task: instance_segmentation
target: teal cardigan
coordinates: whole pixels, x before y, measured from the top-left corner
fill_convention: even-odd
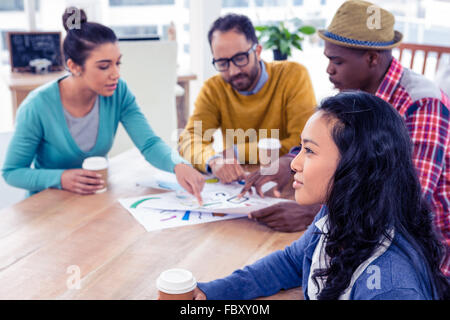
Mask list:
[[[16,121],[16,128],[8,149],[3,168],[3,176],[6,182],[13,186],[26,189],[33,193],[49,188],[56,188],[61,189],[61,174],[68,169],[81,168],[84,159],[91,156],[106,156],[112,145],[120,121],[134,143],[149,163],[162,170],[173,172],[176,164],[187,163],[176,151],[172,149],[155,134],[137,105],[136,99],[121,78],[113,95],[109,97],[99,96],[99,125],[96,143],[89,152],[82,152],[71,135],[64,116],[58,84],[61,78],[36,89],[31,92],[23,102],[18,110]],[[33,164],[34,168],[29,167]]]

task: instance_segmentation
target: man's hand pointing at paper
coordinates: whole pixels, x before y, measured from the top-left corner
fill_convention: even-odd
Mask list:
[[[305,206],[292,202],[281,202],[276,204],[250,213],[248,217],[265,225],[274,230],[284,232],[292,232],[303,231],[310,225],[321,206],[316,205],[310,206]],[[291,173],[290,164],[293,158],[287,155],[281,157],[269,167],[266,171],[274,174],[265,175],[259,169],[247,176],[245,185],[241,191],[240,196],[244,196],[247,192],[252,193],[253,186],[259,196],[264,197],[263,186],[270,181],[274,182],[278,185],[272,190],[275,197],[281,197],[281,191],[291,180],[292,175]],[[294,191],[292,188],[292,195]]]

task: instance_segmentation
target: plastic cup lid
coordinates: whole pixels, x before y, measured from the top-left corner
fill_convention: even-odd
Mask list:
[[[90,158],[86,158],[83,162],[82,168],[86,170],[99,170],[106,169],[108,166],[108,162],[106,158],[102,157],[88,157]]]
[[[170,269],[161,273],[157,281],[157,286],[158,290],[168,294],[182,294],[193,290],[197,287],[197,282],[195,278],[190,271],[183,269]]]
[[[281,148],[281,144],[279,140],[280,139],[270,138],[263,138],[265,139],[260,139],[258,143],[258,148],[263,149],[279,149]]]

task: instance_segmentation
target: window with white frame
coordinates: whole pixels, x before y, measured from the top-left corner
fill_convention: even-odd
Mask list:
[[[302,24],[314,25],[317,29],[327,28],[337,10],[344,0],[335,0],[331,1],[321,0],[222,0],[221,15],[232,13],[245,14],[250,18],[255,26],[260,25],[274,24],[283,21],[288,27],[293,28],[293,19],[299,19]],[[443,46],[450,46],[450,19],[446,18],[450,10],[450,0],[373,0],[374,3],[388,10],[394,14],[396,20],[395,29],[403,33],[405,42]],[[318,99],[333,93],[330,87],[326,71],[327,61],[323,54],[323,41],[316,35],[311,37],[306,37],[302,44],[303,52],[293,48],[291,60],[303,63],[310,72]],[[263,50],[262,55],[263,60],[269,61],[273,60],[273,54],[271,50]],[[417,53],[414,65],[420,65],[421,59],[421,53]],[[434,78],[434,73],[426,74],[430,79]],[[426,65],[432,70],[433,61]],[[441,63],[450,63],[441,59]],[[394,57],[399,53],[394,50]]]
[[[189,28],[185,28],[189,23],[189,0],[183,0],[31,0],[35,2],[34,8],[35,28],[41,31],[60,31],[65,34],[62,24],[62,16],[65,8],[73,5],[86,11],[89,20],[104,24],[112,28],[119,37],[133,37],[158,36],[163,40],[167,40],[170,26],[173,21],[177,35],[179,63],[188,66],[190,62],[189,53]],[[0,33],[1,37],[0,52],[1,63],[5,64],[9,63],[6,41],[6,33],[11,30],[29,30],[29,23],[26,12],[26,0],[0,0]]]
[[[388,10],[394,14],[396,19],[396,29],[403,33],[405,42],[419,43],[446,46],[450,46],[450,20],[446,17],[450,11],[450,0],[373,0],[374,3]],[[233,12],[245,14],[249,16],[255,25],[287,20],[297,18],[320,27],[325,27],[330,21],[337,9],[345,0],[325,1],[327,0],[222,0],[222,14]]]
[[[7,33],[10,31],[22,31],[27,30],[28,26],[28,21],[25,9],[26,4],[24,0],[2,0],[0,3],[0,64],[9,64],[9,59],[7,39]],[[39,8],[39,0],[35,0],[35,6]]]

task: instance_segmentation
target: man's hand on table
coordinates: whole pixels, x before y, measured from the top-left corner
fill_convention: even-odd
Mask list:
[[[249,218],[261,223],[277,231],[286,232],[296,232],[305,230],[312,222],[315,216],[321,208],[321,205],[312,205],[306,206],[300,205],[294,202],[283,202],[252,212],[248,216]]]
[[[233,147],[224,151],[221,157],[216,158],[210,161],[209,165],[212,171],[213,175],[219,179],[223,183],[230,183],[237,180],[241,180],[245,179],[245,173],[243,168],[235,157]]]
[[[269,167],[262,171],[261,169],[253,172],[246,177],[245,181],[245,185],[241,191],[240,196],[244,196],[246,192],[252,193],[252,187],[255,187],[256,192],[262,197],[264,197],[262,186],[268,182],[272,181],[278,184],[277,185],[273,192],[275,197],[281,197],[281,189],[287,184],[288,184],[292,176],[290,165],[293,158],[286,155],[281,157]],[[269,173],[271,174],[264,174]]]
[[[272,181],[277,183],[277,186],[272,193],[277,197],[281,197],[281,190],[291,179],[292,175],[290,165],[293,158],[287,155],[281,157],[278,161],[273,163],[265,172],[271,172],[269,176],[258,170],[250,174],[246,177],[243,169],[236,159],[229,156],[231,154],[235,154],[229,149],[223,153],[228,154],[228,158],[224,157],[213,159],[210,164],[213,174],[223,182],[226,183],[245,178],[246,183],[240,194],[242,197],[247,192],[251,193],[254,186],[257,193],[263,197],[262,186],[268,182]],[[259,222],[277,231],[286,232],[292,232],[303,231],[310,225],[321,206],[319,205],[307,206],[303,206],[293,202],[283,202],[250,213],[249,218]]]

